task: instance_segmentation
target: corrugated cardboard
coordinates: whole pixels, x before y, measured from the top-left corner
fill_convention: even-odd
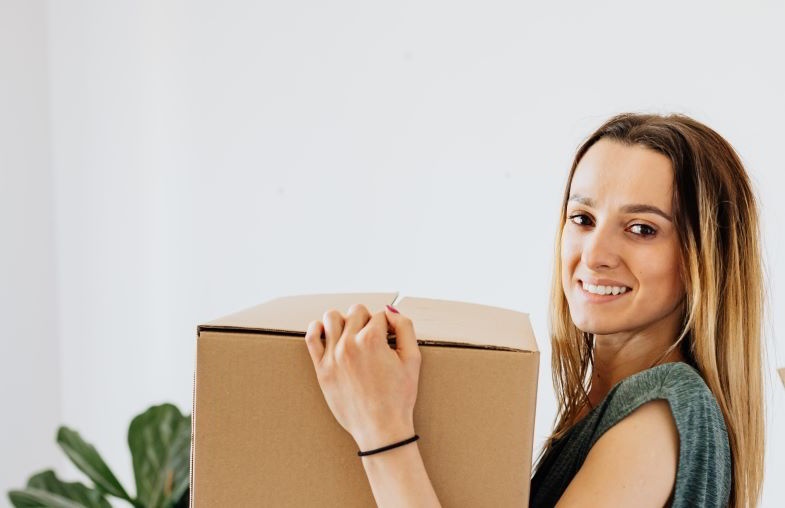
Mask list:
[[[308,324],[333,308],[345,314],[353,303],[363,303],[373,314],[391,303],[413,321],[422,357],[418,396],[414,414],[415,431],[421,436],[418,445],[431,481],[443,507],[520,507],[528,505],[539,354],[527,313],[462,302],[407,297],[397,298],[397,293],[306,294],[279,298],[199,326],[194,393],[191,486],[192,505],[199,508],[231,506],[318,507],[367,507],[376,505],[353,438],[337,423],[322,395],[304,339]]]

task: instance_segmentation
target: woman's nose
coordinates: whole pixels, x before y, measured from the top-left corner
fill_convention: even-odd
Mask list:
[[[591,269],[599,270],[605,268],[614,268],[619,262],[619,255],[616,235],[614,230],[609,225],[598,225],[591,230],[584,238],[582,249],[582,260],[585,266]]]

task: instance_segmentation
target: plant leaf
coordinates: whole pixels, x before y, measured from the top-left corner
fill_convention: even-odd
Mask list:
[[[190,415],[184,417],[177,407],[171,404],[163,404],[157,406],[153,406],[133,419],[129,428],[128,441],[132,456],[137,490],[137,501],[148,508],[169,507],[181,499],[189,484],[191,421]]]
[[[28,487],[22,490],[13,490],[8,493],[9,498],[14,507],[19,508],[84,508],[83,505],[56,494],[41,489]]]
[[[74,464],[93,481],[95,485],[107,493],[133,503],[133,501],[93,446],[83,440],[79,433],[66,427],[62,426],[58,429],[57,442]]]
[[[74,482],[70,483],[61,481],[52,470],[46,470],[35,475],[29,478],[27,485],[28,488],[38,489],[46,491],[76,502],[80,503],[80,505],[89,508],[111,508],[111,506],[100,491],[92,489],[79,482]]]

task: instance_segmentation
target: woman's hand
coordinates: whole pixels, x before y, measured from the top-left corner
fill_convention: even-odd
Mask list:
[[[323,322],[316,320],[310,323],[305,338],[319,384],[328,405],[339,424],[352,435],[361,451],[366,451],[411,437],[414,433],[413,412],[417,394],[421,357],[412,321],[388,306],[388,310],[372,315],[364,305],[356,304],[351,306],[346,316],[332,308],[323,315]],[[396,334],[396,350],[391,349],[387,341],[388,330]],[[326,339],[323,345],[321,338],[323,331]]]

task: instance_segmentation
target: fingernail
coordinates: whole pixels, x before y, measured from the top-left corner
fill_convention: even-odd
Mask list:
[[[399,314],[399,311],[390,305],[386,305],[387,309],[394,313]]]

